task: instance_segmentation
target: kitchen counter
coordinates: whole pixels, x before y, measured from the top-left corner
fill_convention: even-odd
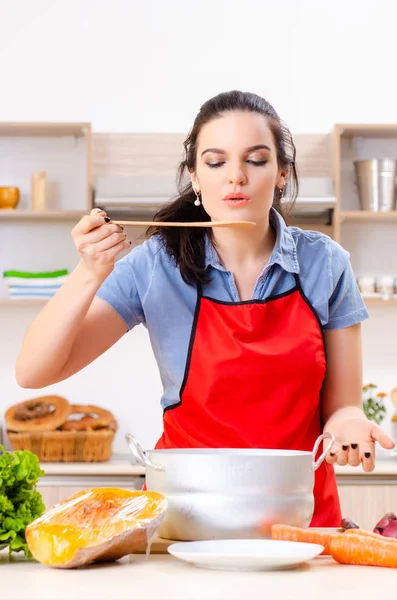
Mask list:
[[[115,454],[110,461],[99,463],[41,463],[46,475],[38,481],[38,489],[47,508],[83,490],[95,487],[117,487],[134,490],[141,490],[143,486],[145,477],[145,469],[141,466],[136,464],[131,454]],[[340,501],[343,516],[352,518],[365,528],[372,530],[374,526],[385,513],[390,511],[397,512],[397,458],[378,460],[374,471],[366,474],[361,467],[335,467]]]
[[[336,600],[350,600],[355,597],[364,600],[372,600],[384,589],[393,590],[396,578],[396,569],[340,565],[328,557],[319,557],[294,570],[266,572],[237,572],[208,570],[195,567],[168,555],[151,555],[148,559],[143,555],[132,555],[117,562],[71,570],[61,570],[53,569],[18,556],[10,561],[4,551],[0,555],[1,589],[1,600],[110,600],[129,600],[133,598],[141,600],[242,600],[249,598],[263,598],[289,600]]]
[[[384,476],[386,477],[397,476],[397,458],[393,460],[389,459],[387,460],[381,459],[376,462],[374,470],[368,473],[363,471],[362,467],[354,467],[347,465],[342,467],[337,465],[334,468],[338,480],[342,477],[362,478],[364,477],[368,479]]]
[[[93,476],[143,476],[145,473],[145,468],[135,463],[131,454],[114,454],[109,461],[97,463],[42,463],[41,467],[44,471],[46,476],[62,475],[67,476],[82,476],[86,475]],[[338,476],[349,476],[366,477],[370,478],[376,476],[397,476],[397,452],[394,452],[392,458],[381,458],[377,460],[374,471],[370,473],[365,473],[361,467],[355,467],[347,466],[343,467],[335,466],[335,471]]]
[[[72,475],[82,476],[86,475],[95,476],[143,476],[145,473],[145,468],[135,463],[132,454],[114,454],[110,460],[105,462],[74,462],[68,463],[64,462],[54,463],[41,462],[41,467],[44,471],[46,476],[63,475],[67,476]]]

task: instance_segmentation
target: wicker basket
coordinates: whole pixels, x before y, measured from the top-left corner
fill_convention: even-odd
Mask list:
[[[60,431],[16,433],[9,431],[7,433],[13,450],[29,450],[38,456],[41,462],[98,462],[110,460],[112,453],[112,444],[115,432],[112,428],[93,431]]]

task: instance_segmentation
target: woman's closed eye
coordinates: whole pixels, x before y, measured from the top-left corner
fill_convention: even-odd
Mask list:
[[[257,161],[251,160],[247,160],[246,162],[252,165],[257,166],[262,166],[264,165],[269,161],[265,160]],[[210,168],[218,168],[225,164],[225,160],[220,162],[206,163]]]
[[[264,165],[269,161],[265,160],[256,161],[252,160],[247,160],[248,163],[253,165],[256,166],[262,166]]]

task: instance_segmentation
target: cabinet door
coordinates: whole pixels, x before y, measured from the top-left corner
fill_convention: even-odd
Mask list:
[[[74,478],[69,482],[63,481],[59,478],[52,482],[50,477],[46,477],[47,481],[44,480],[38,484],[37,489],[41,494],[45,505],[47,509],[55,504],[64,500],[81,491],[96,487],[117,487],[130,490],[141,490],[144,479],[137,477],[130,477],[123,480],[118,480],[110,479],[107,482],[105,478],[98,480],[75,481],[79,478]]]
[[[386,512],[397,512],[397,485],[379,484],[346,485],[339,485],[339,493],[343,517],[352,519],[358,523],[360,527],[372,531],[379,520],[383,517]]]
[[[47,509],[59,502],[66,499],[76,493],[85,489],[85,487],[77,486],[70,486],[48,485],[43,486],[38,486],[37,488],[41,495],[46,508]]]

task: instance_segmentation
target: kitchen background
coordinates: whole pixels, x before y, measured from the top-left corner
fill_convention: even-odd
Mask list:
[[[126,0],[0,0],[0,122],[71,122],[92,124],[94,163],[98,165],[112,159],[110,141],[98,134],[160,134],[172,147],[190,127],[202,102],[221,91],[232,89],[250,90],[268,98],[296,136],[314,135],[313,139],[327,142],[336,123],[397,124],[397,104],[394,67],[397,4],[393,1],[347,1],[285,0],[281,3],[258,0],[203,0],[194,3],[181,0],[135,2]],[[96,404],[112,410],[120,423],[113,449],[125,452],[124,432],[129,431],[136,435],[144,447],[152,447],[161,432],[161,384],[145,328],[137,327],[93,364],[66,381],[41,390],[22,390],[15,381],[14,366],[25,330],[41,308],[39,304],[7,302],[4,280],[0,288],[0,413],[11,404],[40,395],[60,394],[75,404]],[[46,270],[64,268],[73,269],[79,259],[69,235],[75,220],[0,219],[0,269]],[[387,395],[397,384],[397,302],[368,303],[371,318],[363,324],[364,383],[375,382]],[[376,221],[342,225],[341,243],[352,252],[352,260],[357,276],[397,275],[397,222]],[[85,192],[81,189],[82,140],[73,138],[57,147],[56,161],[69,187],[66,208],[83,209],[87,205]],[[30,155],[24,142],[1,133],[0,140],[0,185],[19,185],[13,178],[26,171],[15,158]],[[148,154],[142,162],[137,184],[154,195],[159,191],[155,157]],[[334,196],[331,179],[314,177],[311,182],[304,181],[303,190],[324,196]],[[382,426],[396,437],[391,420],[395,408],[387,397],[388,415]],[[388,142],[388,156],[397,159],[397,130]],[[28,208],[28,181],[23,182],[20,208]],[[47,170],[40,166],[40,146],[31,146],[36,170]],[[129,149],[140,137],[122,137]],[[167,165],[164,190],[168,190],[171,169]],[[97,180],[97,187],[111,185],[111,180]],[[139,243],[136,230],[134,243]]]

